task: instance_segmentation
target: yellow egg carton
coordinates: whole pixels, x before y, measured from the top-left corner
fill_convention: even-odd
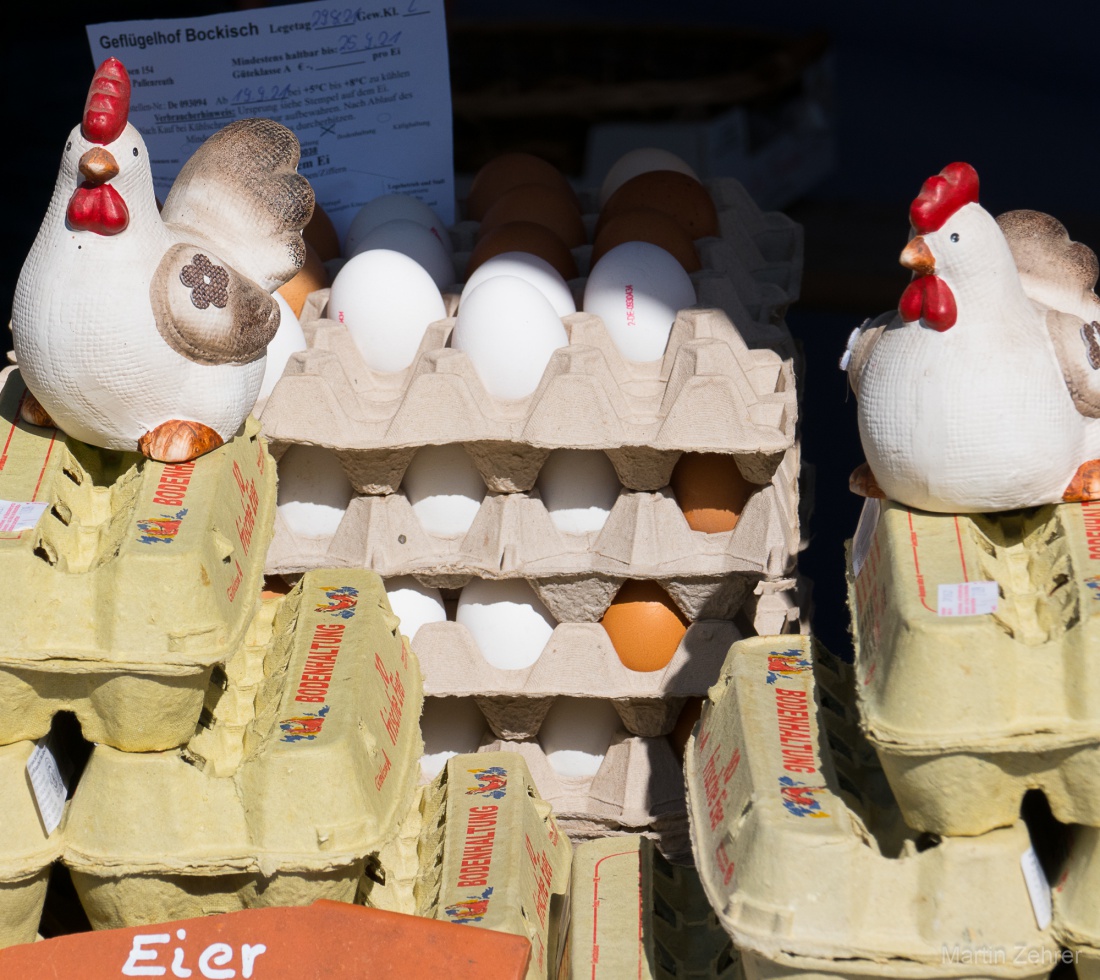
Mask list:
[[[242,433],[218,449],[187,464],[159,464],[137,455],[96,449],[52,429],[30,426],[18,419],[25,388],[17,370],[7,370],[0,391],[0,509],[0,578],[6,585],[4,628],[0,633],[0,743],[41,737],[57,711],[73,710],[87,739],[129,751],[154,751],[181,745],[194,733],[211,670],[234,655],[253,616],[275,512],[275,466],[253,418],[246,423]]]
[[[796,395],[793,366],[771,350],[749,348],[738,329],[720,309],[692,308],[679,313],[663,359],[646,364],[626,362],[597,316],[577,312],[562,319],[570,342],[554,353],[534,394],[518,400],[499,400],[487,392],[465,352],[446,347],[455,319],[448,318],[429,324],[413,364],[401,372],[385,373],[368,369],[344,325],[325,319],[309,325],[310,349],[293,355],[263,408],[261,420],[277,458],[290,444],[303,443],[333,449],[358,493],[395,493],[416,450],[424,445],[462,443],[492,492],[530,491],[546,457],[556,448],[602,449],[608,454],[624,487],[653,492],[667,486],[676,461],[684,451],[731,453],[748,483],[768,484],[795,440]]]
[[[703,696],[717,677],[730,645],[742,636],[734,622],[714,619],[692,622],[667,666],[657,671],[637,671],[624,666],[600,623],[558,624],[536,662],[525,669],[503,669],[486,662],[466,625],[453,622],[426,623],[417,631],[413,642],[424,676],[426,698],[473,698],[493,733],[500,739],[533,739],[554,702],[563,697],[611,701],[627,733],[651,738],[671,733],[687,699]]]
[[[887,502],[869,501],[864,508],[849,559],[849,595],[856,649],[859,700],[864,729],[879,755],[909,826],[938,834],[977,834],[1014,822],[1027,789],[1042,788],[1058,821],[1100,826],[1100,674],[1094,657],[1100,642],[1100,505],[1064,504],[1000,514],[976,515],[930,514]]]
[[[669,863],[648,839],[633,835],[593,840],[577,846],[574,855],[572,877],[571,923],[561,980],[619,980],[626,977],[647,980],[678,978],[685,980],[742,980],[741,959],[711,908],[694,867]]]
[[[714,534],[691,529],[669,486],[655,492],[620,491],[602,530],[570,534],[556,527],[537,489],[528,492],[487,494],[465,535],[448,538],[426,532],[404,492],[354,497],[332,538],[310,538],[293,532],[278,513],[266,567],[269,574],[294,573],[317,567],[370,567],[385,577],[415,575],[423,584],[458,589],[472,578],[492,579],[526,578],[560,621],[576,621],[609,598],[626,579],[658,579],[679,600],[689,618],[732,616],[758,582],[792,575],[802,543],[799,508],[800,448],[796,443],[786,453],[769,482],[751,494],[734,529]]]
[[[0,798],[4,800],[3,846],[0,850],[0,948],[35,941],[45,901],[50,870],[62,851],[62,835],[59,828],[48,834],[39,813],[27,771],[27,764],[35,747],[35,742],[23,741],[0,746]]]
[[[418,664],[399,634],[378,576],[366,571],[308,573],[276,608],[267,645],[247,647],[244,654],[262,662],[227,669],[225,701],[216,700],[206,723],[214,730],[224,723],[231,731],[224,737],[196,738],[188,749],[153,753],[126,753],[96,745],[69,807],[64,824],[64,858],[93,928],[106,928],[154,923],[249,907],[308,904],[319,897],[351,902],[367,862],[398,832],[415,797],[422,743],[420,737],[421,685]],[[238,678],[251,688],[251,721],[242,729],[240,715],[250,695],[232,688]]]
[[[746,977],[860,978],[920,978],[1046,978],[1061,953],[1048,923],[1040,928],[1043,894],[1033,899],[1021,864],[1032,849],[1026,826],[1022,820],[979,837],[939,838],[907,829],[870,748],[860,740],[849,671],[807,636],[751,638],[734,645],[687,747],[685,766],[693,853],[709,901],[741,955]]]
[[[1078,980],[1100,980],[1100,831],[1096,827],[1072,827],[1069,852],[1063,872],[1052,890],[1053,930],[1067,951],[1065,958],[1073,962]]]

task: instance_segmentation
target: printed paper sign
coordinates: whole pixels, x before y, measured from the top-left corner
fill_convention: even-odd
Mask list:
[[[31,782],[40,816],[48,834],[53,832],[60,822],[67,796],[67,789],[56,759],[49,745],[49,736],[37,741],[27,763],[27,771]]]
[[[875,533],[881,512],[881,506],[879,500],[875,498],[865,498],[853,539],[852,550],[853,577],[858,577],[861,569],[867,558]]]
[[[0,532],[9,532],[20,533],[34,528],[48,506],[47,502],[13,502],[0,500]]]
[[[298,171],[310,180],[318,199],[342,239],[359,208],[368,200],[394,191],[417,197],[434,210],[444,224],[454,223],[453,139],[444,0],[403,0],[386,6],[369,0],[358,5],[333,7],[301,2],[193,18],[112,22],[86,26],[95,67],[111,56],[118,58],[132,77],[130,120],[142,134],[149,149],[156,193],[163,202],[182,165],[205,139],[235,119],[251,117],[274,118],[295,132],[303,149]]]
[[[1052,906],[1051,889],[1033,848],[1029,847],[1027,851],[1021,856],[1021,865],[1036,919],[1037,924],[1040,930],[1044,930],[1050,925],[1052,918]]]
[[[968,616],[988,614],[996,611],[998,603],[998,584],[994,581],[982,581],[953,584],[941,584],[938,588],[938,615],[943,616]]]

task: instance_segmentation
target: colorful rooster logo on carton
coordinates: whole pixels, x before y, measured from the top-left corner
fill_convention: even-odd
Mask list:
[[[445,914],[457,923],[464,924],[482,921],[487,914],[490,898],[494,889],[490,885],[479,896],[458,901],[445,907]]]
[[[177,511],[175,515],[167,514],[162,514],[160,518],[139,519],[136,523],[138,529],[141,533],[138,538],[139,542],[144,544],[161,543],[171,543],[178,534],[183,518],[187,513],[187,508]]]
[[[323,591],[328,601],[316,604],[316,612],[326,612],[334,616],[346,619],[352,618],[355,614],[355,609],[357,602],[358,590],[350,585],[336,588],[327,588]]]
[[[280,740],[293,743],[302,740],[311,740],[317,737],[320,732],[329,709],[327,704],[315,713],[308,712],[279,722],[279,726],[283,734]]]
[[[503,767],[495,766],[482,769],[467,770],[477,779],[478,786],[466,789],[466,795],[478,795],[495,799],[501,799],[506,795],[507,772]]]
[[[789,776],[783,776],[779,778],[781,796],[784,808],[796,816],[801,817],[824,818],[830,815],[822,809],[820,801],[813,795],[818,792],[825,792],[827,787],[821,786],[812,787],[801,783]]]
[[[767,684],[773,684],[782,677],[789,677],[803,672],[812,668],[812,662],[804,657],[796,650],[791,650],[784,653],[770,653],[768,657],[767,678]]]

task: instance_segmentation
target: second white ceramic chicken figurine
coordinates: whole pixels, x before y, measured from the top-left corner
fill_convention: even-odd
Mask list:
[[[163,462],[185,462],[233,438],[255,404],[264,372],[266,347],[279,325],[279,306],[271,294],[303,265],[305,252],[301,231],[313,213],[314,195],[307,180],[296,173],[300,146],[291,131],[269,119],[244,119],[230,124],[203,143],[182,169],[160,212],[155,198],[148,152],[139,131],[129,122],[130,80],[122,63],[110,57],[96,70],[81,123],[70,132],[49,209],[17,282],[12,321],[16,359],[29,393],[21,409],[27,422],[55,425],[80,440],[108,449],[136,451]]]
[[[900,262],[916,274],[900,299],[899,307],[853,332],[841,363],[858,398],[859,431],[867,462],[852,475],[852,489],[868,496],[884,496],[921,510],[951,513],[994,512],[1054,502],[1100,498],[1100,300],[1096,297],[1097,260],[1091,249],[1072,241],[1059,221],[1038,212],[1016,211],[995,219],[978,204],[978,175],[967,163],[954,163],[926,181],[910,210],[913,233]]]

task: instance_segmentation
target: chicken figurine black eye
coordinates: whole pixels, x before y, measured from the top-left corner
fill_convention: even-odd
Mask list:
[[[72,149],[72,143],[70,140],[66,145],[66,152]]]
[[[950,240],[953,243],[957,243],[960,239],[959,233],[951,233]],[[136,154],[136,149],[135,152]]]

